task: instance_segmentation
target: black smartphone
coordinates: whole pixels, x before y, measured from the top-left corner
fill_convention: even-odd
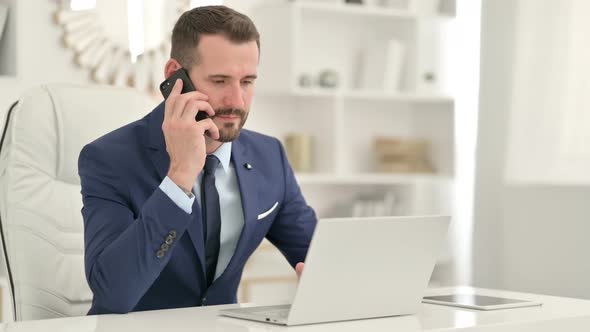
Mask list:
[[[162,82],[159,87],[164,99],[168,99],[167,98],[171,92],[174,85],[177,79],[181,79],[183,82],[183,87],[181,93],[184,93],[196,90],[189,77],[187,70],[183,68],[181,68],[176,71],[167,79]],[[196,116],[194,120],[199,121],[208,118],[208,114],[204,111],[199,111]]]

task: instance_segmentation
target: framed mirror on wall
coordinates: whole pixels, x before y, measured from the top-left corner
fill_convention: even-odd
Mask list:
[[[171,32],[175,22],[183,12],[197,5],[187,0],[58,0],[55,21],[62,29],[64,46],[75,51],[75,63],[81,67],[89,70],[93,80],[99,83],[134,87],[139,90],[154,93],[158,90],[158,86],[164,78],[164,66],[169,57]]]

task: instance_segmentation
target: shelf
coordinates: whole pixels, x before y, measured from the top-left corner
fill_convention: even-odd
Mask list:
[[[344,93],[344,97],[352,99],[380,100],[401,101],[405,102],[434,103],[452,103],[453,99],[449,96],[442,95],[428,94],[404,93],[386,93],[378,91],[348,91]]]
[[[386,101],[412,103],[453,103],[453,98],[447,95],[427,94],[405,93],[385,93],[380,91],[362,90],[355,91],[353,90],[341,90],[325,88],[326,89],[316,88],[297,88],[293,90],[285,92],[266,92],[262,91],[258,92],[260,95],[269,96],[277,96],[286,97],[290,96],[297,97],[326,98],[334,98],[355,99],[369,101]]]
[[[409,9],[405,9],[372,5],[337,3],[327,3],[306,1],[302,2],[300,1],[288,5],[292,6],[299,9],[311,12],[326,12],[332,14],[353,16],[371,18],[406,19],[415,19],[424,18],[445,20],[454,18],[453,14],[444,12],[425,14],[421,14]]]
[[[423,183],[442,184],[451,183],[453,179],[449,176],[433,174],[394,174],[372,173],[345,174],[341,175],[324,174],[301,173],[295,175],[300,185],[397,185]]]

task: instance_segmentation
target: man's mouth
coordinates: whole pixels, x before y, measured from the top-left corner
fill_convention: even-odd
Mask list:
[[[214,117],[223,120],[228,120],[226,121],[240,119],[242,118],[242,113],[241,111],[236,109],[233,110],[229,109],[231,110],[225,109],[227,110],[218,110]]]

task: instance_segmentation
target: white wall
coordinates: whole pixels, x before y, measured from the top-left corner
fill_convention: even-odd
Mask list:
[[[12,19],[16,18],[15,24],[16,68],[14,77],[0,77],[0,118],[4,119],[6,110],[10,103],[17,99],[21,92],[31,87],[50,82],[66,82],[85,83],[90,82],[89,73],[81,69],[74,63],[73,52],[63,47],[61,43],[61,28],[53,20],[53,14],[57,9],[56,1],[14,0],[8,2],[12,7],[9,13]]]
[[[590,232],[590,203],[590,188],[586,186],[513,185],[506,183],[504,176],[508,147],[510,143],[507,138],[513,104],[514,92],[512,84],[513,78],[515,54],[519,45],[515,44],[514,33],[519,22],[518,4],[524,0],[487,0],[483,2],[482,17],[481,84],[479,130],[476,177],[474,248],[474,285],[480,286],[577,297],[590,298],[590,261],[586,258],[590,249],[590,242],[586,240]],[[538,24],[547,23],[539,20]],[[549,0],[555,2],[564,0]],[[536,166],[542,168],[542,163]]]
[[[11,47],[13,43],[16,47],[16,61],[6,59],[0,59],[3,68],[7,65],[11,66],[16,62],[15,77],[3,77],[0,71],[0,119],[4,119],[7,108],[26,89],[42,84],[54,82],[83,83],[94,83],[90,78],[90,72],[79,67],[74,61],[74,52],[62,46],[62,28],[54,22],[53,16],[58,6],[58,1],[42,0],[0,0],[0,3],[5,3],[12,7],[9,12],[12,20],[16,17],[14,29],[17,34],[9,39]],[[247,13],[253,5],[266,0],[227,0],[223,3],[236,9]],[[164,69],[162,67],[162,78]]]

